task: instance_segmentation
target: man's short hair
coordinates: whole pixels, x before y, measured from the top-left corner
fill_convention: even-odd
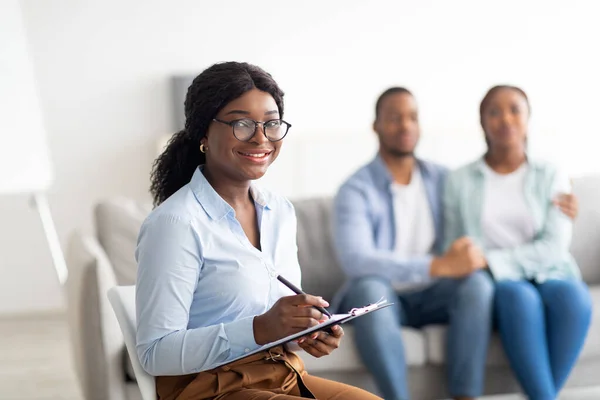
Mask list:
[[[387,97],[394,94],[404,93],[412,96],[412,93],[407,89],[403,87],[391,87],[384,91],[378,98],[376,103],[375,110],[376,119],[378,118],[382,102]]]

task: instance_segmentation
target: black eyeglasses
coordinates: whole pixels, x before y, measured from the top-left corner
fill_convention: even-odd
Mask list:
[[[280,119],[275,119],[263,122],[256,121],[247,118],[243,119],[238,119],[230,121],[226,121],[214,118],[214,121],[228,125],[232,127],[234,136],[239,140],[245,142],[250,140],[255,135],[258,125],[262,125],[264,135],[269,141],[274,142],[281,140],[286,136],[291,125],[285,121]]]

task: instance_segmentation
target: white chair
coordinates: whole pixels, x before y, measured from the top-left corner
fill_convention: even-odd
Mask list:
[[[136,322],[135,299],[135,286],[117,286],[110,289],[107,294],[123,334],[127,350],[143,400],[157,400],[155,382],[154,377],[148,374],[142,367],[137,356],[136,347]]]

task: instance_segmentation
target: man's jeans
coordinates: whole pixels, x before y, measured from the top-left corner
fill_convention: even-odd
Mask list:
[[[373,303],[384,297],[395,305],[353,320],[353,323],[358,351],[363,361],[374,377],[385,400],[405,400],[409,398],[406,374],[407,369],[403,343],[399,339],[398,330],[403,326],[418,328],[432,324],[448,324],[446,344],[446,362],[448,373],[450,395],[476,397],[482,394],[485,369],[485,363],[492,324],[494,285],[492,279],[487,272],[481,271],[459,279],[440,279],[421,290],[397,294],[389,282],[379,277],[366,277],[353,280],[342,303],[342,310],[347,310]]]

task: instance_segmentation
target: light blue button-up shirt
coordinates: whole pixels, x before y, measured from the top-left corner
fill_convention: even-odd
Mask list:
[[[341,266],[349,279],[371,275],[380,276],[394,283],[413,284],[422,284],[430,281],[429,271],[432,255],[428,254],[413,256],[400,256],[394,249],[397,235],[395,221],[392,188],[393,179],[383,160],[378,154],[373,161],[360,169],[343,184],[335,197],[333,222],[336,253]],[[435,231],[435,242],[432,250],[432,254],[440,254],[443,228],[442,201],[443,185],[447,172],[446,168],[417,158],[416,168],[419,168],[425,188],[429,204],[422,204],[431,210]]]
[[[347,279],[344,285],[339,289],[331,303],[334,310],[345,311],[339,308],[350,286],[351,280],[367,276],[378,276],[405,290],[424,286],[432,282],[429,272],[432,255],[428,254],[409,256],[401,256],[395,250],[397,234],[394,213],[394,204],[392,190],[393,178],[381,157],[377,155],[372,161],[355,172],[340,188],[334,200],[333,227],[336,256]],[[447,171],[445,167],[417,158],[415,167],[419,168],[429,203],[421,205],[431,210],[435,233],[435,241],[431,252],[436,256],[441,253],[443,226],[443,211],[442,202],[443,186]]]
[[[284,198],[252,186],[250,190],[256,206],[262,252],[250,243],[236,218],[233,208],[221,198],[208,182],[199,167],[189,183],[152,211],[142,225],[136,252],[138,271],[136,290],[137,334],[137,353],[143,368],[152,375],[181,375],[208,370],[258,348],[253,332],[253,317],[267,311],[281,297],[295,294],[276,279],[279,273],[299,287],[301,276],[297,255],[295,212],[290,202]]]

